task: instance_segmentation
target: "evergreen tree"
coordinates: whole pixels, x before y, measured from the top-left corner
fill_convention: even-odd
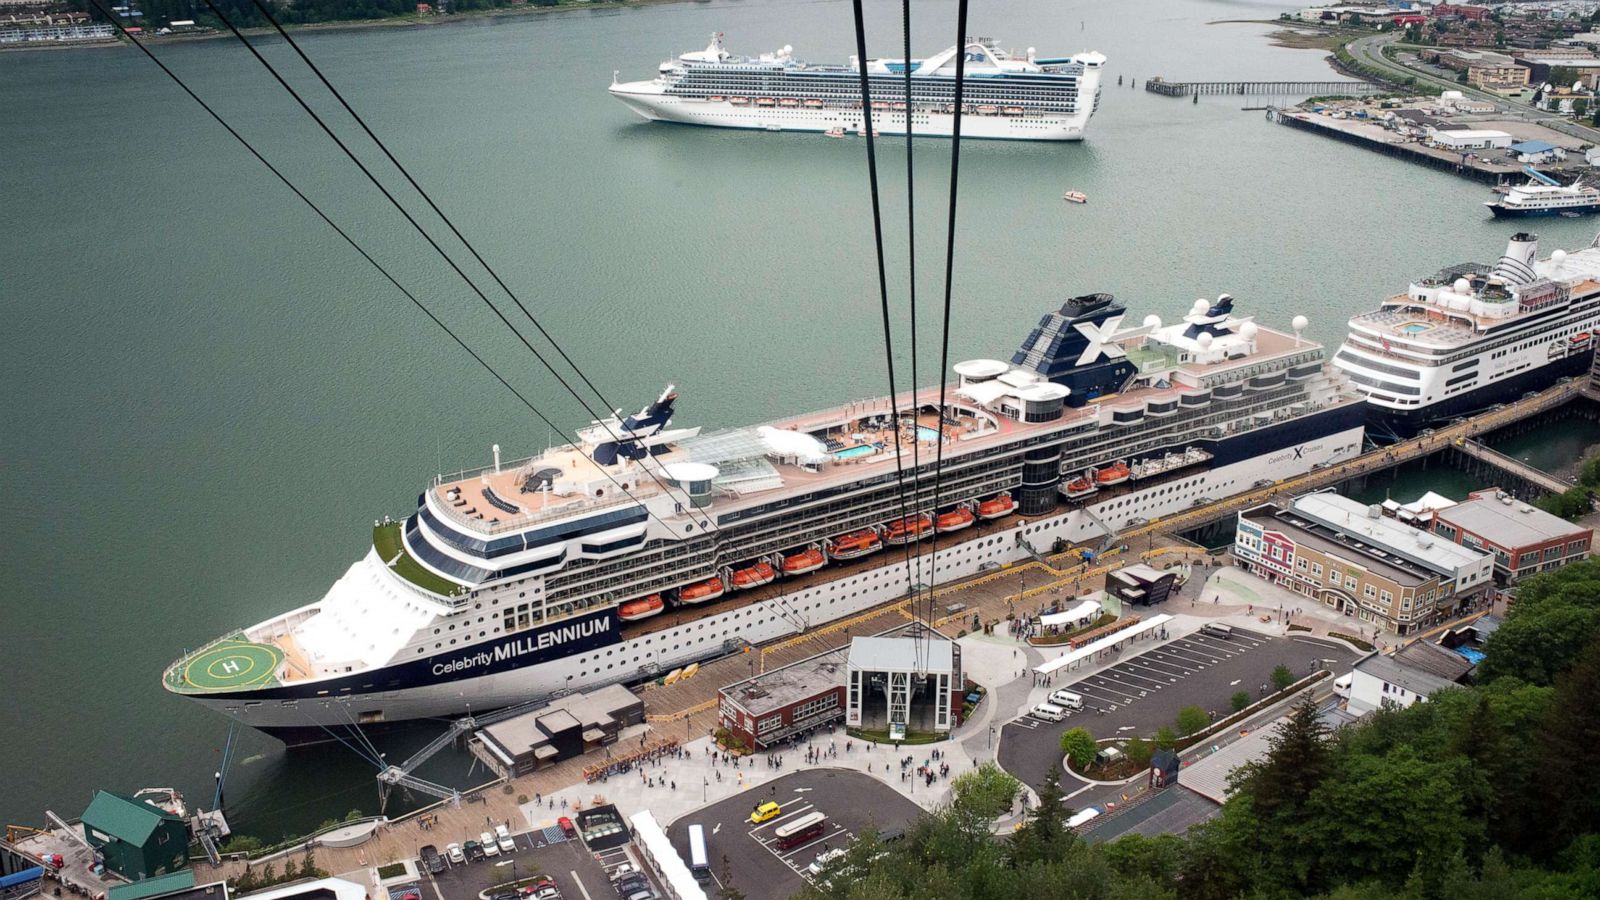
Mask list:
[[[1547,850],[1558,853],[1583,833],[1595,831],[1600,820],[1600,715],[1595,702],[1600,695],[1600,638],[1591,641],[1574,667],[1557,681],[1554,697],[1536,739],[1535,765],[1543,795],[1542,820],[1546,829]]]

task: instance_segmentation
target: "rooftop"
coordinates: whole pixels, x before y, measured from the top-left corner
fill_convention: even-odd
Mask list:
[[[1514,498],[1494,492],[1482,492],[1465,501],[1437,511],[1437,520],[1471,532],[1503,547],[1517,548],[1590,533],[1590,529],[1567,521]]]
[[[549,733],[575,728],[590,729],[602,728],[624,714],[630,707],[641,706],[643,701],[622,685],[610,685],[595,690],[571,694],[553,701],[545,707],[479,728],[479,734],[497,745],[509,755],[514,756],[550,742]]]
[[[1451,576],[1476,565],[1483,559],[1484,554],[1438,538],[1426,532],[1381,515],[1373,515],[1371,507],[1346,497],[1329,492],[1318,492],[1295,498],[1290,505],[1291,511],[1344,535],[1344,543],[1351,543],[1352,536],[1359,536],[1364,542],[1384,552],[1402,556],[1442,575]]]
[[[773,711],[791,706],[843,685],[848,664],[846,648],[838,648],[727,686],[720,692],[753,716],[758,718]]]
[[[1398,686],[1421,697],[1427,697],[1440,690],[1457,686],[1454,681],[1403,664],[1388,656],[1373,654],[1360,661],[1354,666],[1354,670],[1392,685]]]
[[[1392,658],[1405,667],[1424,672],[1456,683],[1473,668],[1473,664],[1461,655],[1432,642],[1419,640],[1411,643],[1394,653]]]
[[[871,671],[948,672],[955,668],[954,643],[941,635],[935,634],[928,640],[911,637],[857,637],[852,640],[849,651],[848,662],[850,668]]]
[[[147,802],[99,789],[80,818],[84,824],[127,843],[138,845],[144,844],[164,821],[183,822],[180,818]]]

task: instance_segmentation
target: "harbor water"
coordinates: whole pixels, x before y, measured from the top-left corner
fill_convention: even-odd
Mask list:
[[[0,335],[0,590],[6,608],[0,820],[38,823],[45,808],[76,816],[94,789],[173,785],[208,806],[228,722],[162,690],[161,670],[188,647],[318,598],[367,547],[374,518],[406,514],[423,482],[438,472],[487,463],[493,442],[517,458],[555,438],[351,253],[135,50],[119,47],[0,54],[0,153],[6,161]],[[724,428],[883,392],[885,380],[863,141],[645,124],[605,94],[614,71],[635,79],[720,30],[736,53],[794,46],[797,58],[842,62],[853,50],[849,5],[838,0],[717,0],[479,19],[454,25],[306,33],[302,42],[615,406],[635,408],[677,382],[680,423]],[[1346,318],[1448,263],[1497,258],[1510,229],[1487,218],[1479,186],[1268,123],[1238,98],[1168,99],[1132,87],[1147,78],[1326,80],[1322,52],[1272,47],[1264,24],[1207,24],[1217,19],[1275,19],[1283,4],[1253,0],[1000,0],[974,9],[970,31],[1051,55],[1095,48],[1110,57],[1099,110],[1083,144],[973,142],[962,145],[951,357],[1008,356],[1038,317],[1074,294],[1109,290],[1135,315],[1181,316],[1197,297],[1233,293],[1238,311],[1274,328],[1309,315],[1308,339],[1338,341]],[[156,51],[557,421],[579,427],[589,418],[490,317],[235,42],[165,44]],[[261,735],[245,734],[228,780],[228,812],[240,831],[270,840],[377,803],[372,767],[338,744],[290,754]],[[949,143],[915,145],[920,381],[935,379]],[[880,156],[901,385],[908,383],[904,147],[886,138]],[[954,2],[916,3],[919,53],[954,42]],[[279,41],[265,49],[347,135],[357,134]],[[898,55],[898,5],[871,4],[872,51]],[[1593,225],[1565,218],[1538,224],[1546,248],[1588,245]],[[461,786],[483,780],[462,755],[443,754],[419,774]],[[440,723],[423,723],[379,739],[391,760],[428,741]],[[1085,191],[1087,205],[1062,203],[1064,190]]]

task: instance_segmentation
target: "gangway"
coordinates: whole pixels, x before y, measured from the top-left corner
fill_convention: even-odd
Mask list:
[[[1562,186],[1561,182],[1550,176],[1543,173],[1536,169],[1531,165],[1524,165],[1523,172],[1532,178],[1549,186],[1558,187]]]
[[[1095,525],[1105,533],[1101,543],[1096,551],[1096,556],[1102,556],[1119,539],[1117,530],[1095,513],[1092,506],[1086,504],[1081,509],[1091,521]]]

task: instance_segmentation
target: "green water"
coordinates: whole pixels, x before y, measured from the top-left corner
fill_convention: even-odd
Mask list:
[[[3,733],[8,736],[0,819],[38,823],[46,806],[75,816],[93,789],[175,785],[206,805],[227,722],[161,690],[160,670],[187,647],[318,597],[366,547],[374,517],[404,514],[429,475],[487,461],[493,441],[514,455],[544,446],[548,432],[418,316],[132,49],[0,54],[0,151],[6,167],[0,223],[0,414],[0,594],[5,604]],[[701,46],[714,29],[741,53],[792,44],[800,57],[839,62],[852,51],[848,5],[837,0],[716,0],[706,3],[581,11],[439,27],[308,34],[302,42],[617,405],[633,407],[678,382],[680,423],[727,427],[884,390],[862,141],[645,125],[604,93],[613,71],[646,78],[666,55]],[[1310,315],[1309,338],[1339,340],[1345,317],[1443,264],[1498,256],[1509,230],[1483,215],[1481,187],[1269,123],[1231,97],[1191,104],[1116,86],[1117,77],[1327,79],[1320,53],[1270,47],[1262,25],[1205,25],[1214,19],[1275,18],[1282,3],[1204,0],[1013,0],[975,5],[970,31],[1051,53],[1097,48],[1111,57],[1101,106],[1084,144],[970,143],[963,148],[952,357],[1007,355],[1041,314],[1072,294],[1111,290],[1142,315],[1180,316],[1197,297],[1230,292],[1266,325]],[[157,51],[555,417],[576,426],[589,418],[504,335],[237,45],[219,41],[165,46]],[[248,734],[229,780],[229,809],[242,830],[271,838],[377,802],[370,769],[339,746],[286,756],[274,742]],[[917,147],[920,296],[930,306],[939,291],[948,144],[924,142]],[[903,292],[904,152],[883,149],[892,288]],[[954,2],[918,3],[919,53],[950,43]],[[871,4],[873,49],[892,54],[899,23],[889,4]],[[1591,225],[1563,220],[1539,225],[1548,246],[1587,244]],[[449,755],[422,774],[467,784],[467,761]],[[383,742],[392,759],[431,736],[416,728]],[[921,316],[926,382],[938,319]],[[1063,190],[1086,191],[1088,206],[1062,203]]]

